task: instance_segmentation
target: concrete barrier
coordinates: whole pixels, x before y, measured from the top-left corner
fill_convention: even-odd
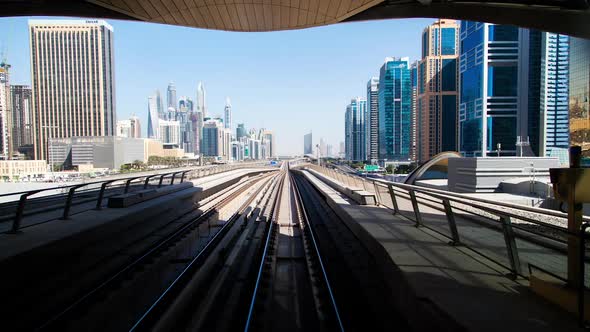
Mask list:
[[[357,203],[361,205],[376,205],[376,199],[374,194],[364,190],[360,188],[351,188],[344,186],[340,183],[331,178],[324,175],[312,169],[305,169],[337,191],[345,195]]]

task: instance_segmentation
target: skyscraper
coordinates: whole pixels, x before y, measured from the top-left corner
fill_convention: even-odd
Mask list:
[[[224,127],[228,129],[231,129],[232,125],[231,103],[229,97],[226,97],[226,101],[224,109]]]
[[[157,90],[155,94],[148,97],[148,120],[147,133],[147,137],[153,139],[159,139],[160,135],[159,134],[159,121],[161,113],[160,108],[160,103],[159,103],[161,99]]]
[[[366,127],[366,148],[367,160],[372,161],[379,159],[378,151],[378,132],[379,126],[378,122],[379,118],[378,107],[379,81],[379,77],[372,77],[367,83],[367,114],[365,117]]]
[[[569,74],[569,37],[565,35],[543,32],[541,44],[541,85],[540,89],[541,93],[540,104],[540,145],[538,155],[547,155],[547,149],[552,147],[563,148],[569,148]],[[590,56],[589,52],[586,56]]]
[[[461,97],[459,109],[460,151],[464,156],[477,156],[516,155],[518,146],[519,154],[528,155],[534,154],[527,143],[516,145],[517,141],[522,142],[534,141],[539,135],[536,123],[540,117],[540,42],[540,32],[511,26],[465,21],[461,21],[461,30],[460,34],[461,46],[460,63]]]
[[[570,37],[569,90],[570,144],[581,146],[583,156],[590,157],[590,56],[590,40]]]
[[[29,20],[34,134],[35,158],[40,159],[47,159],[47,143],[50,138],[65,138],[75,136],[114,136],[116,123],[114,76],[113,28],[102,20]]]
[[[204,86],[204,83],[200,82],[198,83],[197,92],[197,101],[196,99],[197,107],[197,112],[201,112],[202,113],[202,117],[203,119],[207,117],[206,95],[206,94]]]
[[[386,160],[408,160],[410,156],[411,132],[411,83],[409,59],[407,58],[386,58],[384,63],[380,70],[379,87],[379,159]]]
[[[177,148],[181,146],[180,124],[178,121],[170,120],[171,121],[165,120],[159,120],[159,124],[160,140],[164,145],[168,145],[173,146]]]
[[[141,138],[141,128],[140,119],[134,114],[129,118],[130,124],[130,137],[133,138]]]
[[[174,83],[170,82],[168,85],[167,90],[167,108],[172,108],[176,109],[177,107],[177,103],[176,88]]]
[[[31,87],[24,85],[12,85],[11,88],[12,123],[12,131],[13,149],[15,150],[22,146],[33,144],[33,128],[31,104]]]
[[[12,123],[11,119],[12,115],[11,105],[9,77],[9,72],[10,66],[3,61],[0,65],[0,159],[10,159],[13,151],[11,132]]]
[[[236,140],[240,141],[239,140],[243,137],[246,137],[247,135],[247,134],[244,123],[240,123],[242,124],[238,124],[236,130]]]
[[[358,97],[351,100],[350,104],[347,106],[345,116],[345,152],[347,160],[360,161],[364,161],[366,156],[365,147],[366,149],[365,118],[367,106],[367,102],[364,98]]]
[[[313,154],[312,139],[312,132],[309,133],[304,135],[304,155],[309,155]]]
[[[411,96],[411,118],[410,149],[410,159],[414,161],[418,160],[419,140],[418,142],[419,124],[419,118],[417,110],[418,86],[418,71],[419,61],[414,61],[410,66],[411,87],[412,91]]]
[[[459,26],[457,21],[445,19],[437,21],[424,29],[422,36],[422,57],[419,63],[417,73],[418,92],[416,109],[419,114],[420,148],[419,160],[424,161],[443,151],[457,151],[457,128],[458,88],[459,84],[457,62],[459,51]]]

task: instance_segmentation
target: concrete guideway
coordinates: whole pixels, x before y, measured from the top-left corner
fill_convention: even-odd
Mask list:
[[[96,228],[114,221],[127,219],[138,214],[155,216],[158,212],[167,211],[177,213],[192,207],[192,204],[176,210],[188,198],[195,196],[205,197],[225,183],[236,181],[245,176],[270,170],[265,168],[257,169],[236,169],[227,173],[217,174],[194,180],[194,187],[183,187],[179,192],[172,192],[168,194],[125,209],[114,209],[88,210],[81,213],[72,215],[69,220],[60,220],[56,218],[50,222],[43,223],[27,228],[26,232],[19,234],[0,234],[0,262],[6,259],[84,232],[91,231]],[[11,225],[2,224],[7,230]]]
[[[327,202],[355,233],[361,242],[365,244],[379,262],[390,283],[391,289],[398,301],[397,306],[416,330],[453,330],[452,326],[461,329],[476,331],[521,331],[525,330],[546,331],[572,331],[578,329],[574,316],[534,295],[528,287],[528,281],[522,279],[512,280],[506,276],[510,271],[467,248],[448,245],[449,239],[425,227],[416,228],[413,222],[399,215],[392,215],[392,210],[377,206],[358,205],[352,200],[326,184],[309,172],[302,172],[326,198]],[[399,210],[408,208],[408,203],[398,199]],[[423,219],[429,219],[430,214],[424,214]],[[478,229],[472,229],[474,236]]]

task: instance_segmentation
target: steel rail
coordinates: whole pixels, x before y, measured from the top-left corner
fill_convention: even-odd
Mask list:
[[[291,178],[293,190],[296,196],[296,200],[298,204],[298,208],[303,216],[302,220],[307,226],[312,242],[315,253],[319,263],[324,281],[329,294],[331,305],[337,320],[340,331],[344,331],[345,330],[343,325],[337,303],[336,302],[333,290],[330,283],[324,264],[322,257],[319,250],[315,234],[313,227],[309,221],[309,218],[303,203],[303,199],[296,180],[297,179]]]
[[[194,218],[184,224],[172,233],[157,242],[130,263],[85,294],[59,313],[40,326],[37,330],[44,330],[49,328],[60,320],[73,310],[87,301],[93,296],[99,292],[105,289],[119,278],[136,267],[139,266],[153,254],[170,243],[176,241],[188,230],[195,224],[200,224],[214,215],[218,208],[226,205],[246,190],[249,187],[242,182],[242,188],[237,188],[233,187],[211,199],[207,204],[211,204],[216,198],[220,198],[220,201],[204,211]],[[264,178],[253,178],[252,181],[259,181]],[[227,197],[220,197],[227,194]],[[188,214],[195,210],[191,210]]]

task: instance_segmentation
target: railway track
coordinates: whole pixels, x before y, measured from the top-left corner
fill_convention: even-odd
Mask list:
[[[96,316],[121,306],[110,306],[106,303],[123,299],[122,295],[140,284],[144,287],[157,289],[159,284],[165,284],[183,265],[187,258],[201,250],[205,243],[221,229],[225,220],[220,219],[220,215],[227,214],[226,210],[234,209],[235,202],[247,196],[250,189],[267,180],[270,175],[259,175],[237,183],[217,193],[198,202],[193,210],[172,221],[167,222],[129,244],[121,250],[89,267],[76,278],[70,277],[70,285],[59,284],[54,287],[49,286],[36,291],[32,288],[29,293],[40,299],[51,299],[52,303],[36,311],[34,317],[47,318],[37,321],[19,321],[14,324],[23,330],[35,329],[44,330],[76,330],[85,324],[96,325],[90,323]],[[126,261],[119,269],[113,269],[101,279],[91,283],[83,282],[85,276],[90,276],[111,263]],[[159,270],[163,271],[157,278],[148,278],[149,271]],[[121,316],[121,312],[132,312],[131,308],[126,307],[115,315]],[[123,326],[124,319],[117,319],[115,326]],[[22,300],[23,304],[30,303],[30,299],[25,302],[25,296],[14,301]],[[140,290],[137,293],[148,298],[147,292]],[[173,254],[182,258],[164,258]],[[130,314],[129,321],[135,318]],[[45,301],[39,301],[42,307]],[[107,320],[114,323],[113,319]],[[84,327],[84,330],[92,329]],[[67,293],[69,297],[62,294]]]
[[[280,171],[254,177],[239,183],[201,202],[197,209],[170,224],[167,234],[137,254],[134,259],[60,309],[37,327],[47,331],[124,331],[178,330],[193,331],[335,331],[408,330],[404,321],[393,310],[393,302],[378,265],[352,232],[327,204],[324,197],[297,171],[291,171],[285,162]]]

